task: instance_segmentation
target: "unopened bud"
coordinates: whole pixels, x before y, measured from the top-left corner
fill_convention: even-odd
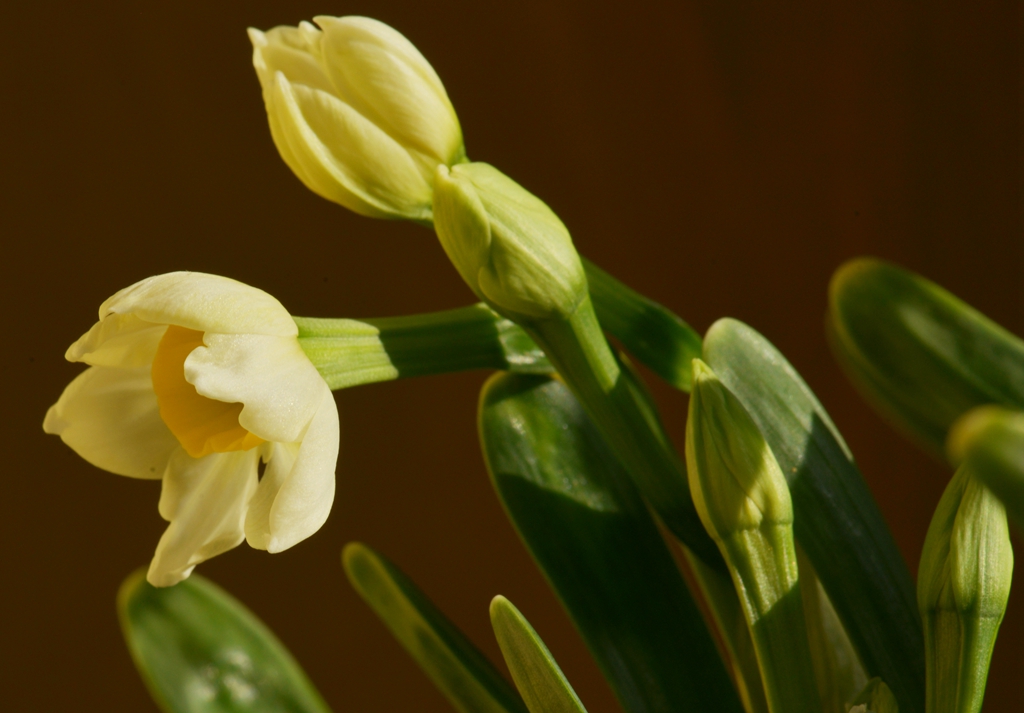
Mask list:
[[[925,632],[927,710],[959,713],[975,713],[981,709],[991,654],[1008,600],[1013,566],[1013,557],[1004,507],[996,497],[973,476],[966,464],[957,471],[939,502],[925,540],[918,576],[918,601]]]
[[[358,213],[372,217],[430,221],[434,173],[438,164],[451,165],[466,159],[459,122],[440,79],[419,51],[400,33],[381,22],[365,17],[316,17],[320,29],[305,21],[297,27],[278,26],[265,33],[251,28],[248,33],[254,49],[253,60],[261,85],[273,139],[284,161],[309,189]]]
[[[587,296],[587,281],[581,262],[565,225],[545,203],[490,165],[482,163],[466,163],[449,168],[443,165],[438,167],[435,181],[434,222],[441,244],[462,277],[475,293],[504,315],[532,319],[567,318]]]

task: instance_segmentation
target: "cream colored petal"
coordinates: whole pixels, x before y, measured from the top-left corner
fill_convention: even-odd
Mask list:
[[[283,72],[290,82],[302,84],[322,91],[333,92],[333,85],[321,67],[317,54],[313,53],[304,38],[304,34],[296,28],[276,28],[265,34],[255,29],[249,29],[249,36],[254,48],[253,63],[260,81],[265,89],[273,79],[277,71]],[[292,33],[281,33],[282,29],[292,30]]]
[[[96,366],[124,367],[129,368],[148,366],[152,363],[159,342],[166,330],[166,325],[146,321],[133,314],[109,314],[97,323],[68,349],[65,356],[68,361],[83,362]]]
[[[71,382],[58,401],[47,413],[43,425],[44,431],[60,436],[64,442],[91,464],[116,474],[139,478],[153,479],[162,477],[170,457],[181,445],[160,418],[157,401],[152,385],[149,367],[126,369],[106,367],[91,367]]]
[[[246,535],[253,546],[267,549],[271,553],[285,550],[315,533],[327,519],[334,499],[336,469],[340,431],[337,408],[332,393],[325,391],[322,401],[296,453],[291,448],[275,448],[272,459],[264,476],[265,492],[260,494],[258,509],[246,522]],[[284,463],[275,467],[275,458],[284,457]],[[285,473],[288,462],[293,455],[294,461]],[[274,466],[272,479],[267,480],[269,474]],[[267,503],[272,500],[268,512]]]
[[[278,93],[274,100],[280,128],[296,161],[302,168],[297,173],[314,192],[363,215],[387,218],[429,218],[432,193],[428,180],[413,157],[385,132],[351,107],[330,94],[301,85],[291,85],[280,72],[275,86]]]
[[[152,323],[177,325],[206,332],[217,332],[231,334],[248,333],[293,336],[297,334],[297,328],[289,313],[275,298],[263,291],[226,277],[195,272],[175,272],[148,278],[120,291],[103,303],[100,309],[101,320],[112,314],[133,314],[140,319]]]
[[[435,161],[428,168],[431,176],[437,163],[452,164],[462,156],[462,134],[456,114],[439,77],[417,48],[400,33],[382,22],[364,17],[322,17],[314,19],[324,32],[321,48],[325,70],[336,88],[338,96],[383,128],[400,143],[432,157]]]
[[[253,548],[266,550],[271,542],[270,515],[275,500],[282,486],[292,471],[300,447],[300,443],[268,443],[268,463],[247,511],[245,526],[245,534],[248,544]]]
[[[186,578],[197,564],[238,545],[244,538],[245,513],[257,483],[258,449],[225,453],[217,453],[198,459],[191,458],[182,450],[178,451],[168,465],[160,501],[160,513],[171,521],[159,542],[146,579],[154,586],[170,586]]]
[[[240,335],[206,334],[204,338],[205,346],[196,348],[185,360],[185,379],[196,387],[198,393],[209,398],[230,403],[239,402],[244,405],[239,417],[240,425],[264,440],[280,442],[298,442],[320,405],[324,391],[329,392],[326,384],[294,338],[250,334]]]

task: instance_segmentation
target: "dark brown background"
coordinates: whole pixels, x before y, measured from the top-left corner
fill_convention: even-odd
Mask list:
[[[938,281],[1020,335],[1024,330],[1021,200],[1021,18],[1015,2],[941,11],[887,3],[789,3],[787,11],[749,3],[528,1],[522,2],[296,2],[136,3],[33,2],[7,7],[1,53],[0,192],[8,340],[2,354],[7,464],[0,499],[3,549],[1,697],[7,710],[153,710],[120,639],[112,602],[121,578],[148,561],[163,526],[156,509],[158,486],[97,471],[39,428],[46,408],[81,368],[62,361],[64,348],[91,325],[103,298],[144,276],[183,268],[224,274],[268,290],[295,314],[351,317],[392,315],[464,305],[472,300],[429,232],[415,226],[362,219],[307,192],[278,158],[269,137],[244,27],[295,23],[318,13],[369,14],[392,24],[415,42],[441,74],[459,113],[472,158],[494,163],[547,201],[565,220],[582,252],[705,330],[720,315],[742,318],[771,338],[803,373],[848,439],[914,570],[928,519],[949,473],[894,435],[864,406],[832,361],[821,333],[829,275],[846,258],[867,253],[893,259]],[[345,583],[337,557],[344,542],[361,539],[394,558],[494,658],[486,604],[496,592],[509,596],[537,626],[592,713],[616,710],[609,691],[510,528],[490,490],[474,438],[475,399],[483,373],[356,388],[337,394],[344,427],[337,502],[324,530],[289,552],[272,556],[241,547],[198,568],[251,605],[290,647],[336,710],[449,710]],[[995,655],[987,711],[1021,710],[1024,657],[1024,589],[1019,580]],[[674,435],[683,430],[684,397],[659,389]]]

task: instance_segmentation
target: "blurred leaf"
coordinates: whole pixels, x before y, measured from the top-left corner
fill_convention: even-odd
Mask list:
[[[525,713],[526,708],[519,696],[486,658],[451,621],[447,619],[410,579],[385,558],[361,543],[350,543],[343,551],[344,568],[352,585],[437,687],[461,713]]]
[[[701,355],[701,337],[693,328],[665,307],[642,296],[584,258],[583,262],[586,272],[593,304],[602,328],[617,338],[635,358],[671,384],[689,393],[692,382],[690,362]]]
[[[924,659],[923,638],[912,579],[887,526],[848,449],[825,410],[796,371],[769,341],[746,324],[725,318],[712,325],[704,340],[704,356],[723,382],[740,399],[764,435],[789,483],[794,509],[794,535],[808,557],[859,654],[868,674],[880,676],[889,682],[905,713],[921,711],[924,701]]]
[[[154,699],[162,709],[171,713],[266,713],[286,711],[293,713],[329,713],[328,708],[302,670],[272,632],[239,602],[217,586],[195,574],[173,587],[155,589],[145,581],[145,569],[140,569],[126,579],[118,594],[118,609],[122,628],[133,659]]]
[[[1004,504],[1008,513],[1020,527],[1024,527],[1024,413],[993,406],[984,406],[970,411],[954,424],[949,436],[949,451],[952,460],[958,463],[969,459],[972,471]]]
[[[626,710],[635,713],[694,710],[739,711],[743,709],[703,619],[645,505],[581,406],[561,382],[546,377],[500,374],[490,379],[481,396],[480,431],[485,459],[494,484],[512,522],[559,597]]]
[[[545,645],[530,624],[508,600],[498,595],[491,601],[490,614],[493,628],[501,650],[511,674],[531,713],[586,713],[586,710]]]
[[[870,401],[901,430],[935,456],[942,459],[948,429],[956,419],[972,407],[991,403],[1024,409],[1024,342],[934,283],[894,265],[876,259],[862,258],[845,263],[834,275],[830,289],[829,334],[833,350],[850,377]]]

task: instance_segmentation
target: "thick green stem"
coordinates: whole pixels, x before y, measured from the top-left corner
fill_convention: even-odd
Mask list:
[[[690,494],[684,465],[676,454],[641,386],[632,373],[620,368],[602,332],[588,295],[567,320],[522,321],[521,325],[544,350],[550,360],[596,424],[644,496],[673,533],[704,561],[718,570],[723,567],[720,553],[700,522]]]

